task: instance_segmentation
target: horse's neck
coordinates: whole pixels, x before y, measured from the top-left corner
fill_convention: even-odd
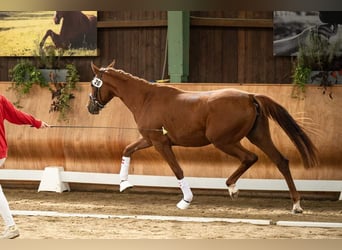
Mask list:
[[[70,27],[79,28],[83,28],[79,26],[82,24],[80,23],[85,22],[83,21],[87,19],[85,18],[84,18],[82,13],[75,12],[71,12],[63,16],[63,23],[67,24],[66,25],[62,25],[61,33],[65,30],[70,30]]]
[[[131,111],[131,112],[135,115],[140,112],[145,102],[147,97],[151,94],[151,91],[153,91],[153,86],[150,84],[146,82],[142,81],[138,79],[128,79],[127,81],[120,85],[122,86],[118,88],[119,93],[118,96]]]

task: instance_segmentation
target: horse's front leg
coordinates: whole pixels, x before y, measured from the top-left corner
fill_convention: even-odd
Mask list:
[[[119,177],[120,175],[120,192],[122,192],[128,188],[134,187],[133,186],[128,180],[128,175],[130,163],[131,155],[135,152],[142,149],[147,148],[152,146],[152,143],[144,138],[142,138],[137,141],[128,145],[124,150],[121,165],[120,172]]]
[[[45,42],[48,37],[51,37],[52,40],[55,45],[56,48],[61,48],[65,47],[61,39],[60,35],[49,29],[44,36],[41,41],[39,45],[41,49],[44,46]]]
[[[49,29],[50,30],[47,30],[39,45],[41,49],[44,45],[46,40],[50,35],[51,38],[53,31]]]
[[[190,187],[186,180],[185,181],[183,171],[178,163],[170,145],[167,143],[156,142],[158,143],[153,143],[156,149],[167,162],[171,168],[175,175],[178,180],[178,182],[183,194],[183,199],[177,203],[177,207],[180,209],[187,209],[190,205],[191,202],[193,198],[193,195]]]

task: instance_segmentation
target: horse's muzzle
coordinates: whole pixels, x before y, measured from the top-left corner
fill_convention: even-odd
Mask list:
[[[99,104],[97,100],[91,95],[89,95],[89,99],[90,98],[88,102],[87,108],[89,112],[89,113],[94,114],[99,114],[101,109],[105,106]]]
[[[90,102],[89,101],[87,108],[89,113],[90,113],[94,115],[98,114],[100,113],[100,109],[95,105]]]

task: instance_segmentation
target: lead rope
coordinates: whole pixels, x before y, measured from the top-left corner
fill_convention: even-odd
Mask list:
[[[131,130],[138,130],[138,128],[126,128],[111,126],[89,126],[75,125],[77,126],[71,125],[50,125],[50,128],[88,128],[93,129],[97,128],[106,129],[114,129]],[[164,127],[163,125],[161,129],[142,129],[140,130],[153,131],[162,132],[163,135],[166,135],[168,132]]]

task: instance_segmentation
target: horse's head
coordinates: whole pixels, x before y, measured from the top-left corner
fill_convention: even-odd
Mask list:
[[[108,71],[108,67],[112,67],[114,65],[114,61],[106,68],[99,68],[92,63],[91,62],[91,67],[94,74],[95,75],[91,83],[92,91],[92,92],[89,96],[90,98],[87,106],[88,110],[91,114],[99,114],[100,110],[115,96],[114,92],[111,89],[109,83],[108,85],[109,78]]]
[[[54,17],[53,19],[55,24],[58,24],[56,25],[60,24],[60,22],[64,15],[64,11],[55,11]]]

